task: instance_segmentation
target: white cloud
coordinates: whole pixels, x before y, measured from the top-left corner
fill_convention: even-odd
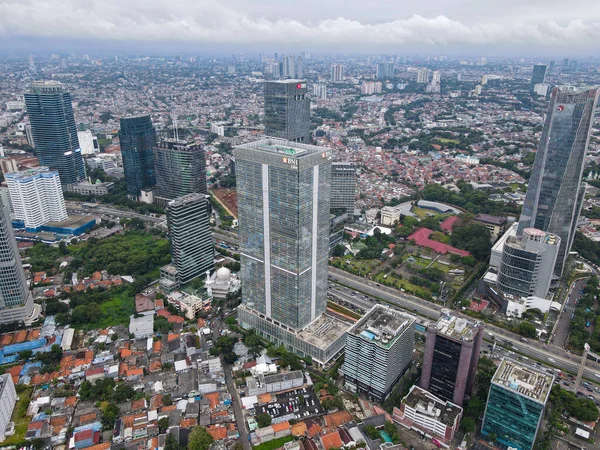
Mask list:
[[[263,17],[259,0],[252,6],[242,0],[235,6],[232,1],[184,0],[154,1],[150,0],[0,0],[0,36],[24,36],[108,40],[178,41],[221,44],[261,44],[326,46],[330,47],[424,45],[436,46],[469,45],[545,45],[590,46],[600,38],[600,18],[582,20],[565,13],[563,17],[572,17],[563,23],[550,18],[518,14],[503,16],[472,22],[472,17],[463,16],[461,20],[453,20],[444,15],[426,17],[413,13],[399,19],[393,18],[376,22],[357,19],[361,13],[350,6],[348,10],[329,11],[330,18],[318,20],[309,17],[302,20],[293,20],[293,8],[302,5],[305,16],[307,8],[317,8],[317,1],[311,0],[307,3],[278,1],[281,6],[281,19],[274,18],[274,4],[264,0],[269,18]],[[401,15],[401,10],[397,8],[389,10],[390,15]],[[331,16],[337,12],[340,17]]]

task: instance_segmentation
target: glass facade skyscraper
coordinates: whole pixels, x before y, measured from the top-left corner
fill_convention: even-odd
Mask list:
[[[10,219],[10,212],[8,206],[0,198],[0,323],[5,323],[24,320],[32,315],[33,307],[33,298],[29,290]]]
[[[356,168],[356,164],[352,162],[332,162],[331,189],[331,210],[345,212],[351,215],[354,213],[356,198],[357,183]]]
[[[278,80],[265,82],[264,90],[265,136],[279,138],[295,142],[310,143],[310,100],[308,96],[307,84],[305,80]]]
[[[182,141],[166,140],[159,143],[154,149],[156,184],[156,190],[155,197],[158,203],[166,205],[169,201],[182,196],[193,193],[207,194],[206,165],[204,148],[199,144]]]
[[[496,436],[496,442],[520,450],[531,450],[534,445],[543,415],[544,409],[549,397],[554,377],[531,367],[523,365],[514,361],[505,359],[499,365],[492,379],[481,433],[489,438],[492,434]]]
[[[536,228],[559,236],[561,240],[554,272],[555,276],[560,277],[574,238],[578,217],[582,208],[584,189],[582,182],[584,161],[588,146],[594,114],[598,98],[598,88],[580,92],[555,88],[552,93],[548,111],[534,163],[516,235],[521,236],[526,228]]]
[[[85,179],[85,171],[74,118],[71,97],[60,82],[53,81],[32,82],[29,91],[24,94],[25,102],[31,125],[31,130],[35,146],[35,151],[42,165],[58,171],[62,185],[72,184]]]
[[[331,152],[324,148],[274,139],[269,139],[239,146],[235,149],[239,223],[242,289],[244,305],[262,315],[268,320],[275,321],[293,329],[305,328],[326,310],[328,278],[330,182],[331,178]]]
[[[538,84],[544,83],[547,69],[547,65],[537,64],[539,65],[534,65],[531,79],[530,84],[530,92],[533,92],[535,89],[535,85]]]
[[[122,158],[126,184],[127,194],[130,198],[138,199],[142,190],[153,188],[156,184],[153,149],[156,145],[156,133],[149,115],[139,115],[120,119],[120,130],[119,134]]]

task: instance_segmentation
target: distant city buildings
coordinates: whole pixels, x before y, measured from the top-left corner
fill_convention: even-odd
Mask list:
[[[434,71],[432,77],[431,81],[428,84],[426,88],[426,92],[433,93],[439,93],[441,89],[441,76],[440,71]]]
[[[161,284],[166,290],[171,291],[189,283],[194,279],[203,275],[214,268],[214,248],[208,215],[207,202],[205,195],[197,193],[193,193],[174,199],[168,203],[167,212],[168,229],[171,246],[172,261],[171,266],[161,271]]]
[[[172,200],[192,193],[207,194],[207,186],[205,152],[203,146],[196,143],[184,141],[178,141],[170,139],[158,143],[153,149],[155,165],[156,189],[154,195],[155,202],[165,206]]]
[[[68,218],[58,171],[50,170],[45,166],[24,171],[4,174],[8,186],[13,212],[17,221],[22,221],[26,230],[34,232],[40,230],[42,226],[49,222],[62,222]]]
[[[382,402],[388,398],[393,388],[412,361],[412,355],[414,344],[414,329],[415,317],[381,305],[376,305],[368,312],[347,332],[344,362],[342,369],[344,374],[345,386],[352,392],[364,394],[375,401]]]
[[[327,99],[327,89],[326,85],[322,84],[317,84],[313,85],[313,97],[320,99]]]
[[[279,80],[277,81],[266,81],[264,89],[265,136],[279,138],[295,142],[310,143],[310,102],[306,80]]]
[[[545,124],[536,155],[518,227],[517,234],[521,236],[526,228],[535,228],[556,235],[560,238],[560,246],[554,271],[555,277],[560,277],[573,242],[579,215],[582,207],[585,189],[582,183],[583,166],[588,146],[599,89],[592,89],[578,93],[573,91],[555,88],[552,93]]]
[[[330,81],[333,82],[340,82],[344,81],[344,66],[341,64],[334,64],[331,66],[331,70]]]
[[[25,273],[22,264],[9,214],[9,207],[0,201],[0,314],[0,324],[8,323],[16,321],[24,321],[30,318],[34,315],[34,310],[33,297],[29,290]]]
[[[376,78],[379,79],[387,79],[392,78],[395,76],[394,71],[394,65],[393,63],[389,63],[383,62],[385,63],[378,63],[377,65]]]
[[[351,215],[354,214],[357,191],[357,183],[356,164],[352,162],[333,162],[331,173],[331,194],[330,207],[333,212],[345,212]]]
[[[422,69],[418,69],[417,76],[417,83],[420,84],[427,84],[429,80],[429,72],[427,68],[420,68]]]
[[[366,95],[370,95],[383,92],[382,91],[382,82],[379,81],[375,82],[371,81],[365,81],[361,86],[361,94]]]
[[[71,97],[59,81],[37,81],[32,83],[29,90],[24,95],[35,144],[36,154],[40,160],[40,164],[59,172],[61,184],[66,185],[80,181],[85,178],[85,171],[74,118]]]
[[[127,191],[127,195],[131,198],[138,200],[142,191],[146,191],[152,189],[156,184],[156,180],[154,163],[154,148],[156,145],[156,133],[149,115],[138,115],[120,119],[120,130],[119,134],[121,151]]]
[[[531,79],[530,84],[530,89],[529,89],[531,93],[535,92],[535,86],[539,84],[543,84],[545,81],[547,67],[546,65],[538,64],[539,65],[534,65]]]
[[[504,246],[498,276],[498,287],[502,293],[525,297],[535,296],[533,297],[545,298],[550,286],[561,240],[559,236],[528,227],[520,237],[508,239]]]
[[[471,394],[475,381],[476,370],[484,334],[483,323],[479,322],[475,323],[454,316],[448,309],[443,309],[441,317],[435,325],[430,325],[427,331],[426,344],[422,373],[419,386],[435,395],[443,400],[462,406],[466,396]]]
[[[485,437],[495,436],[497,442],[509,448],[514,448],[522,450],[532,450],[538,435],[544,412],[545,407],[548,401],[554,380],[553,376],[534,368],[505,358],[498,367],[492,379],[481,432]]]

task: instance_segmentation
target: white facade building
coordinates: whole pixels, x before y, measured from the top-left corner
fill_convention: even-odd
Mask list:
[[[5,177],[8,187],[12,206],[16,219],[22,221],[27,229],[38,229],[43,225],[49,222],[62,222],[68,218],[59,175],[57,171],[53,171],[44,166],[20,172],[6,173]]]
[[[84,155],[93,155],[99,152],[100,150],[97,137],[93,135],[89,129],[84,131],[79,131],[77,132],[79,144],[80,144],[81,152]]]
[[[429,72],[427,68],[422,68],[418,70],[417,75],[417,83],[422,84],[428,84]]]
[[[5,441],[5,431],[11,419],[16,402],[17,396],[14,384],[10,374],[5,374],[0,377],[0,441]]]

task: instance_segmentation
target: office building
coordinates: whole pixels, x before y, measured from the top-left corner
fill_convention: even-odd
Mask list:
[[[393,78],[394,76],[394,64],[392,63],[378,63],[377,66],[376,78],[379,79],[386,79]]]
[[[172,262],[171,266],[176,270],[175,274],[171,268],[160,270],[166,274],[160,281],[169,291],[184,285],[214,269],[214,248],[208,215],[207,202],[205,195],[197,193],[191,193],[168,202],[167,213],[168,230],[171,247]]]
[[[54,81],[32,82],[29,92],[24,94],[35,147],[35,152],[40,161],[40,165],[45,166],[58,171],[62,185],[68,185],[85,179],[85,171],[74,118],[70,93],[66,91],[60,82]]]
[[[441,75],[439,71],[434,71],[432,77],[431,81],[428,84],[426,88],[426,92],[433,93],[439,93],[441,89]]]
[[[489,75],[485,74],[483,76],[482,74],[482,79],[480,84],[482,85],[486,85],[488,82],[488,76]]]
[[[310,143],[310,102],[306,80],[278,80],[265,82],[264,102],[265,122],[265,136],[279,138],[295,142]]]
[[[414,329],[415,317],[400,311],[379,305],[375,305],[372,309],[359,320],[346,334],[346,344],[344,362],[342,367],[346,388],[355,393],[361,393],[378,402],[382,402],[386,400],[397,382],[411,363],[414,343]]]
[[[364,95],[370,95],[374,94],[375,90],[375,85],[373,81],[364,81],[361,86],[361,94]]]
[[[95,137],[90,130],[83,131],[77,131],[78,140],[80,145],[82,155],[94,155],[100,151],[98,140],[96,136]]]
[[[556,87],[552,93],[544,127],[542,132],[520,218],[517,234],[522,235],[525,228],[535,228],[559,236],[561,241],[554,271],[555,277],[560,277],[574,238],[578,219],[582,206],[585,189],[582,183],[583,166],[588,147],[599,90],[593,89],[581,92],[562,90]]]
[[[422,84],[427,84],[429,80],[429,72],[427,68],[420,68],[422,69],[418,69],[417,76],[417,83]]]
[[[331,151],[325,148],[275,139],[268,139],[241,145],[235,148],[237,182],[242,292],[242,305],[238,307],[238,318],[243,327],[256,329],[258,334],[278,344],[283,344],[303,355],[310,355],[319,362],[324,363],[335,355],[343,346],[345,329],[335,321],[325,318],[328,279],[330,188],[331,180]],[[307,328],[319,325],[328,327],[309,337],[302,334]]]
[[[459,427],[463,411],[461,407],[450,402],[439,398],[414,384],[410,389],[408,394],[401,400],[399,407],[394,407],[392,417],[393,421],[409,429],[415,430],[421,434],[425,434],[441,443],[446,447],[451,443]]]
[[[9,173],[5,174],[5,179],[7,183],[13,211],[16,220],[22,222],[27,231],[35,232],[40,230],[42,226],[49,222],[62,222],[68,218],[62,189],[58,172],[44,167],[37,167],[26,171]]]
[[[17,321],[23,321],[32,317],[34,310],[33,297],[29,291],[25,273],[21,261],[9,214],[9,207],[1,202],[0,207],[0,323],[7,323]]]
[[[487,214],[480,213],[475,216],[474,220],[483,224],[487,227],[490,232],[493,242],[504,232],[506,223],[506,218]]]
[[[470,395],[474,385],[477,366],[484,332],[483,323],[478,322],[474,323],[452,315],[449,309],[443,309],[441,317],[435,325],[430,325],[427,331],[426,344],[420,387],[427,390],[443,400],[462,406],[466,396]]]
[[[332,64],[331,68],[331,72],[330,81],[333,82],[340,82],[344,81],[344,66],[341,64]]]
[[[272,79],[276,79],[280,78],[281,74],[280,69],[280,63],[276,61],[271,61],[266,64],[265,69],[265,78]]]
[[[331,172],[331,192],[330,207],[333,212],[342,213],[354,214],[357,189],[357,185],[356,164],[352,162],[333,162]]]
[[[156,180],[154,162],[154,148],[156,145],[156,133],[149,115],[138,115],[120,119],[120,130],[119,134],[122,158],[126,184],[127,194],[132,199],[138,200],[142,192],[151,189],[156,185]]]
[[[207,194],[207,187],[205,153],[203,146],[195,143],[173,140],[166,140],[157,144],[154,149],[155,171],[156,181],[155,200],[157,204],[167,205],[169,201],[185,195],[194,193]]]
[[[296,57],[292,55],[283,55],[282,58],[282,76],[285,78],[296,78]]]
[[[7,426],[11,420],[12,415],[17,399],[17,393],[13,382],[12,377],[9,373],[7,373],[0,376],[0,441],[4,441],[6,437],[5,432],[7,430]]]
[[[535,90],[535,85],[544,83],[545,81],[547,67],[546,65],[538,64],[539,65],[534,65],[529,89],[532,94]]]
[[[492,379],[482,427],[482,434],[487,437],[495,434],[496,442],[506,447],[521,450],[532,450],[540,427],[545,407],[549,397],[554,380],[553,376],[539,370],[505,358],[500,364]]]
[[[561,240],[559,236],[531,228],[526,228],[521,236],[508,239],[504,246],[498,276],[497,286],[502,293],[523,297],[536,297],[545,298],[551,283],[554,268]]]

